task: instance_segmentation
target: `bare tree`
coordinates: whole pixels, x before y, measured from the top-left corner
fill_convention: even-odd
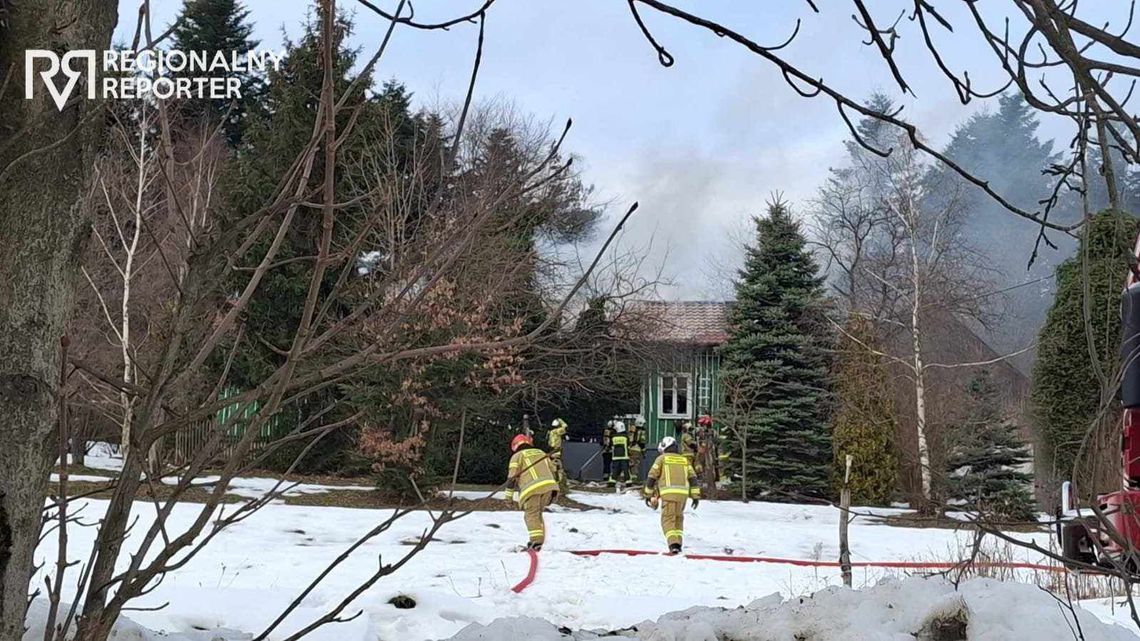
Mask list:
[[[110,269],[102,270],[80,268],[106,324],[108,343],[116,347],[124,389],[134,385],[138,377],[136,358],[143,333],[134,324],[140,314],[134,307],[137,283],[149,263],[158,259],[158,245],[145,236],[148,228],[154,233],[163,204],[159,168],[151,132],[156,123],[154,110],[143,102],[134,114],[117,114],[130,120],[112,127],[112,146],[115,151],[96,164],[89,209],[99,210],[91,215],[97,222],[92,227],[96,253]],[[136,398],[122,389],[118,394],[119,404],[120,447],[124,457],[128,448]],[[105,289],[96,284],[95,278],[102,280],[100,271],[110,271],[115,281],[114,298],[103,296]]]
[[[748,460],[748,437],[751,422],[755,420],[756,412],[762,402],[762,389],[766,382],[756,380],[752,377],[722,377],[723,390],[728,403],[720,419],[720,424],[739,445],[741,461],[741,500],[748,503],[747,487],[747,466],[744,462]]]
[[[930,341],[926,325],[933,317],[961,317],[983,322],[990,320],[992,299],[978,296],[992,276],[981,257],[963,237],[966,214],[958,185],[932,181],[930,171],[904,136],[894,141],[892,154],[884,159],[859,148],[852,150],[853,165],[823,187],[814,212],[818,241],[830,263],[846,312],[870,317],[883,337],[906,335],[905,347],[891,360],[904,366],[914,402],[914,421],[922,502],[929,505],[932,499],[932,461],[928,412],[926,341]]]
[[[555,187],[571,166],[560,151],[570,123],[557,139],[527,148],[531,156],[519,172],[490,174],[468,171],[464,149],[471,98],[483,44],[480,26],[469,95],[442,139],[453,141],[449,147],[425,147],[407,172],[387,173],[378,165],[347,193],[338,190],[337,169],[352,163],[367,166],[367,155],[353,159],[345,151],[367,102],[350,101],[356,82],[343,93],[334,89],[335,2],[324,0],[319,13],[322,84],[311,137],[283,175],[269,200],[241,220],[220,225],[215,165],[206,161],[219,133],[214,131],[197,145],[186,145],[193,136],[177,129],[161,101],[149,112],[156,120],[122,132],[132,143],[123,174],[135,178],[134,198],[126,208],[112,195],[104,212],[123,238],[107,246],[118,278],[103,279],[99,297],[133,300],[135,269],[142,237],[157,231],[150,246],[165,288],[162,317],[154,317],[144,356],[122,332],[133,319],[128,301],[118,315],[106,314],[130,369],[128,376],[77,357],[68,376],[82,377],[91,394],[118,400],[119,416],[129,428],[129,446],[86,562],[82,566],[71,611],[55,616],[63,600],[55,587],[50,599],[57,640],[74,624],[77,640],[104,641],[124,608],[204,550],[220,531],[249,517],[284,490],[285,481],[265,496],[219,512],[230,481],[291,443],[304,445],[290,469],[324,436],[366,418],[342,396],[321,397],[315,393],[409,364],[466,355],[484,362],[488,384],[504,384],[520,351],[565,345],[565,323],[635,205],[628,210],[594,256],[552,300],[537,323],[503,322],[530,290],[536,247],[520,242],[564,196]],[[305,299],[288,344],[271,346],[279,358],[269,374],[250,388],[223,394],[235,356],[260,338],[245,331],[244,316],[263,281],[276,270],[304,263]],[[384,564],[336,607],[288,639],[335,621],[359,593],[399,568],[432,539],[434,531],[462,514],[450,510],[434,515],[432,528],[403,558]],[[187,460],[176,463],[149,455],[162,440],[190,429],[205,429],[198,447]],[[312,255],[283,259],[282,244],[304,215],[319,221]],[[327,400],[275,441],[264,443],[258,437],[278,414],[317,398]],[[218,476],[187,525],[176,527],[170,518],[207,467]],[[132,532],[131,506],[141,499],[154,505],[154,520]],[[333,567],[408,512],[398,510],[388,522],[365,534]],[[62,529],[68,523],[66,495],[49,512]],[[370,64],[376,62],[401,19],[394,17]],[[341,215],[355,217],[350,234],[333,234]],[[442,174],[454,178],[446,191],[431,188]],[[55,586],[73,565],[70,560],[56,566]],[[382,154],[387,141],[382,127],[372,148]],[[152,211],[166,223],[159,230],[148,227]],[[216,419],[223,407],[236,409],[223,420]],[[487,15],[481,11],[472,16],[480,25]],[[287,611],[261,637],[276,630]],[[313,579],[316,587],[331,568]]]

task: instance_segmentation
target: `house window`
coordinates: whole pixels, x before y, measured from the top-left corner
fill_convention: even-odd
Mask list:
[[[659,405],[661,418],[690,418],[691,378],[689,374],[681,373],[668,373],[661,375],[661,384],[659,388]]]
[[[712,410],[711,405],[711,377],[706,373],[700,376],[699,380],[698,407],[698,411],[705,412],[709,412]]]

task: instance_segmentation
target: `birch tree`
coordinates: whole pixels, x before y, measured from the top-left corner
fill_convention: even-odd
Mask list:
[[[138,332],[133,330],[133,317],[138,315],[133,298],[139,275],[158,256],[154,241],[144,238],[144,228],[158,228],[157,218],[162,206],[159,172],[150,131],[154,126],[153,110],[143,103],[135,113],[117,114],[122,118],[112,130],[111,151],[96,165],[91,197],[93,214],[92,235],[99,255],[110,267],[116,279],[115,297],[105,296],[105,289],[95,282],[100,277],[85,266],[80,267],[84,278],[98,302],[109,331],[109,341],[116,345],[121,365],[121,380],[125,390],[134,385],[138,376],[136,362]],[[120,452],[125,459],[129,449],[136,398],[124,391],[119,391]]]
[[[913,388],[915,432],[922,501],[928,510],[934,498],[933,462],[928,407],[928,370],[932,367],[962,367],[969,363],[931,364],[926,357],[926,343],[930,338],[927,325],[931,318],[941,314],[985,321],[989,315],[988,301],[978,296],[992,279],[992,272],[986,268],[983,258],[970,246],[963,232],[967,212],[963,205],[960,186],[952,182],[930,181],[927,166],[905,139],[899,139],[893,154],[878,165],[885,188],[882,205],[894,223],[889,235],[896,241],[890,246],[899,249],[881,260],[897,261],[893,268],[871,273],[872,277],[898,295],[895,309],[884,308],[877,320],[902,327],[906,335],[908,348],[905,357],[893,359],[905,366]],[[894,274],[894,281],[888,280],[883,274]]]

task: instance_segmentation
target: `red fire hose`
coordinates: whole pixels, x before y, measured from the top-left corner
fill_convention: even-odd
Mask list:
[[[514,593],[519,593],[528,587],[534,580],[536,575],[538,563],[538,556],[535,550],[529,548],[527,552],[529,556],[529,569],[525,578],[513,587],[511,588]]]
[[[1065,568],[1061,566],[1021,562],[995,562],[985,561],[963,562],[920,562],[898,561],[855,561],[850,564],[854,568],[912,569],[917,570],[949,570],[965,565],[982,568],[1021,569],[1054,572],[1064,572]],[[683,558],[694,560],[748,563],[759,563],[780,564],[804,567],[840,568],[841,564],[836,561],[822,561],[771,557],[699,554],[684,554]],[[664,555],[664,552],[624,549],[570,550],[572,555],[595,557],[606,554],[633,556],[645,556]],[[511,589],[514,593],[519,593],[526,589],[534,580],[537,572],[538,556],[533,550],[527,550],[530,557],[530,566],[526,577]]]
[[[804,567],[819,567],[838,568],[842,565],[836,561],[821,561],[770,557],[698,554],[684,554],[685,559],[749,563],[760,563],[783,564]],[[863,562],[851,562],[851,567],[946,570],[961,566],[964,562],[917,562],[895,561]],[[975,567],[986,568],[1024,569],[1058,572],[1066,571],[1060,566],[1022,562],[996,562],[976,561],[968,564]],[[631,556],[660,555],[665,553],[652,551],[615,549],[570,551],[577,556],[598,556],[604,554],[615,554]]]

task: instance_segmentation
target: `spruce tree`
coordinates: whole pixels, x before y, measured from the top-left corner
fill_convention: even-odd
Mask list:
[[[742,465],[746,468],[744,493],[749,497],[772,492],[772,498],[789,498],[801,495],[820,497],[830,495],[832,449],[828,416],[828,379],[826,351],[823,280],[798,225],[783,202],[773,200],[765,217],[755,217],[756,241],[746,252],[746,261],[736,284],[736,300],[730,316],[730,338],[722,348],[725,389],[751,389],[755,402],[740,426],[747,433],[747,457],[742,460],[740,444],[729,441],[730,472],[739,479]]]
[[[233,169],[225,177],[224,189],[231,225],[268,204],[275,192],[279,181],[309,142],[317,117],[318,99],[323,77],[318,20],[311,18],[298,41],[285,43],[286,54],[278,70],[270,72],[265,111],[250,117],[245,142]],[[313,263],[300,258],[312,255],[321,233],[318,207],[301,205],[295,217],[288,237],[276,258],[285,264],[266,273],[247,309],[243,323],[254,340],[236,355],[230,378],[238,387],[251,388],[265,379],[283,360],[280,349],[287,349],[299,324]],[[334,46],[334,91],[339,98],[354,79],[349,73],[357,55],[342,42],[352,25],[342,16],[337,31],[342,37]],[[374,122],[369,109],[358,120],[356,133],[339,148],[337,199],[348,200],[352,197],[345,174],[349,156],[360,151],[362,136]],[[334,243],[352,237],[355,210],[338,211],[334,233]],[[364,79],[359,92],[352,97],[337,124],[340,131],[349,123],[349,113],[364,100],[363,90],[371,87],[370,79]],[[316,191],[323,176],[323,150],[318,150],[310,176],[311,189]],[[248,272],[234,272],[232,291],[239,291],[248,279]],[[264,237],[253,248],[250,256],[262,256],[273,239]],[[335,279],[342,265],[337,264],[328,270],[330,280]]]
[[[364,254],[376,249],[382,234],[368,229],[367,201],[359,198],[370,181],[405,177],[413,153],[429,154],[439,144],[438,133],[425,119],[410,113],[410,96],[399,84],[389,83],[371,96],[372,78],[362,77],[351,95],[344,96],[358,76],[353,71],[357,53],[344,42],[353,24],[342,14],[338,20],[333,55],[335,97],[346,99],[346,106],[337,116],[337,133],[352,130],[338,146],[335,180],[337,202],[350,204],[337,207],[333,231],[333,247],[345,247],[363,233],[367,235],[358,255],[338,251],[325,274],[320,294],[326,297],[345,270],[350,274],[340,296],[327,312],[330,319],[336,319],[367,296],[367,276],[356,271]],[[242,145],[229,172],[224,177],[225,217],[222,228],[232,227],[273,200],[281,178],[309,143],[318,115],[319,97],[323,77],[319,16],[311,16],[298,40],[285,42],[285,52],[280,68],[269,73],[263,109],[249,115]],[[278,265],[266,273],[242,316],[244,335],[228,369],[222,351],[210,365],[217,374],[227,371],[227,383],[242,390],[258,386],[280,366],[297,330],[315,265],[311,258],[321,236],[320,206],[308,203],[299,205],[276,257]],[[361,377],[349,385],[326,388],[297,402],[275,420],[277,434],[285,433],[337,402],[342,409],[323,416],[326,422],[351,414],[353,406],[385,411],[376,399],[398,382],[392,373],[382,369],[371,378]],[[347,430],[338,430],[308,456],[302,471],[316,472],[343,465],[353,437]],[[227,293],[241,291],[249,279],[248,262],[266,254],[272,234],[261,236],[237,264],[244,269],[228,271],[222,290]],[[341,353],[357,349],[349,332],[309,359],[306,366],[317,366]],[[325,155],[322,147],[316,151],[308,189],[319,193]],[[433,195],[431,184],[417,184],[425,201]],[[282,460],[290,460],[295,450],[283,450]],[[384,144],[384,154],[372,153],[377,144]],[[284,212],[278,212],[273,220],[276,226]],[[388,154],[391,147],[402,153]],[[299,450],[307,442],[297,441]]]
[[[932,190],[942,199],[958,199],[967,215],[964,237],[976,250],[983,252],[994,277],[993,289],[1009,289],[1002,295],[1007,321],[988,328],[984,337],[998,352],[1012,352],[1032,343],[1043,322],[1052,294],[1051,275],[1059,262],[1069,255],[1075,244],[1066,235],[1049,232],[1046,236],[1060,248],[1055,251],[1043,243],[1039,245],[1039,229],[1008,215],[994,199],[941,163],[937,163],[931,168],[928,185],[956,185],[957,188]],[[1033,211],[1040,209],[1042,201],[1051,195],[1054,179],[1042,171],[1063,161],[1049,139],[1040,135],[1037,111],[1027,104],[1018,92],[1000,96],[997,111],[975,113],[955,130],[943,153],[975,175],[985,177],[990,187],[1017,206]],[[1076,222],[1072,213],[1080,209],[1061,203],[1049,213],[1052,222]],[[1032,353],[1010,360],[1016,365],[1028,368],[1032,360]]]
[[[1032,459],[1027,445],[1021,440],[1016,424],[1004,415],[1000,393],[989,371],[983,369],[968,385],[968,404],[963,421],[952,430],[952,446],[946,461],[947,478],[946,483],[948,498],[985,514],[1004,518],[1027,521],[1034,519],[1034,501],[1030,491],[1031,475],[1018,469]]]
[[[1038,355],[1034,371],[1031,397],[1041,444],[1038,471],[1060,480],[1075,480],[1085,495],[1119,486],[1119,412],[1112,397],[1116,389],[1104,389],[1099,372],[1111,377],[1119,369],[1120,329],[1120,293],[1127,275],[1138,227],[1136,219],[1126,213],[1106,211],[1092,217],[1083,228],[1077,253],[1058,267],[1056,275],[1056,296],[1038,340]],[[1107,404],[1109,411],[1100,412]]]
[[[847,454],[853,457],[850,481],[852,501],[860,505],[888,505],[898,490],[899,468],[894,442],[897,429],[897,417],[884,362],[872,322],[860,315],[851,315],[840,337],[833,378],[835,382],[835,411],[833,437],[836,490],[841,488],[845,472]]]
[[[192,52],[205,52],[211,61],[218,52],[229,58],[233,53],[240,55],[256,47],[258,42],[251,38],[253,28],[249,20],[249,11],[237,0],[186,0],[182,10],[181,18],[172,31],[173,48],[188,54]],[[224,128],[229,145],[236,147],[241,140],[250,111],[256,109],[263,94],[263,79],[244,71],[214,72],[213,77],[235,78],[239,82],[241,97],[235,100],[202,98],[189,100],[183,105],[182,113],[190,118],[203,119],[212,125],[225,117]],[[184,75],[204,75],[200,72],[185,71]]]

